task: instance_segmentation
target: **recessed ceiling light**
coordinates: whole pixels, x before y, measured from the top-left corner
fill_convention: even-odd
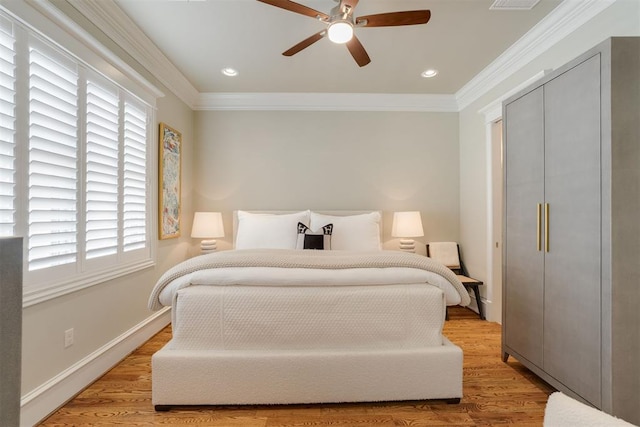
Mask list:
[[[224,68],[220,71],[226,76],[233,77],[238,75],[238,71],[232,68],[226,67],[228,68]]]
[[[494,10],[530,10],[541,0],[495,0],[489,9]]]
[[[430,69],[423,71],[421,74],[422,77],[426,78],[430,78],[435,77],[438,73],[438,71],[434,69]]]

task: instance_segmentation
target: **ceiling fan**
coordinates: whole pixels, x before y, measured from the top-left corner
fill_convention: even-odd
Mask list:
[[[345,44],[356,62],[361,68],[371,62],[365,49],[354,33],[354,27],[374,27],[397,26],[424,24],[429,21],[431,14],[429,10],[406,11],[394,12],[354,17],[354,10],[360,0],[335,0],[338,4],[327,14],[318,11],[290,0],[258,0],[258,1],[296,13],[308,16],[325,23],[328,27],[311,36],[283,52],[283,56],[292,56],[326,36],[335,43]]]

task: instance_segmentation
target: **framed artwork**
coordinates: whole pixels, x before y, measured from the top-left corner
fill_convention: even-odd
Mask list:
[[[166,239],[179,237],[181,230],[180,224],[181,204],[181,168],[182,138],[181,133],[163,123],[160,123],[159,140],[159,239]]]

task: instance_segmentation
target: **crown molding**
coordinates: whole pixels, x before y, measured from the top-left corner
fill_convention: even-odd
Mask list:
[[[476,100],[534,59],[573,32],[588,21],[613,4],[617,0],[565,0],[515,43],[459,90],[455,95],[460,110],[464,109]]]
[[[114,1],[92,0],[67,0],[69,4],[86,17],[112,40],[134,58],[166,87],[184,102],[193,109],[200,94],[197,90],[177,68]]]
[[[9,15],[23,26],[59,48],[63,52],[75,58],[86,66],[102,74],[108,75],[112,79],[150,105],[156,106],[156,98],[164,96],[164,93],[132,67],[106,47],[48,0],[24,0],[20,2],[5,2],[0,5],[0,9]],[[74,40],[71,46],[66,45],[62,40]],[[108,68],[102,65],[107,62]]]
[[[459,111],[454,95],[410,94],[341,93],[201,93],[195,106],[195,110],[219,110],[236,111],[261,110],[284,111],[288,110],[305,111],[387,111],[420,112],[455,112]]]

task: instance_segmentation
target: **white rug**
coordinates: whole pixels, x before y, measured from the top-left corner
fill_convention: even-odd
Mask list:
[[[605,413],[571,398],[560,392],[555,392],[549,397],[545,411],[544,422],[543,427],[638,427],[625,421]]]

